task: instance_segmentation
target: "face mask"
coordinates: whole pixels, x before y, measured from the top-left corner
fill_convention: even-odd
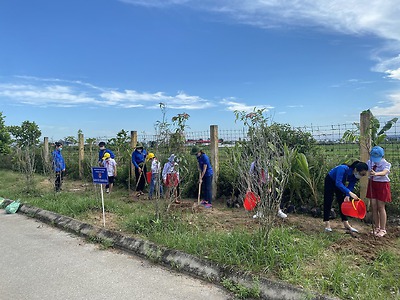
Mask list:
[[[62,151],[62,147],[61,148],[60,146],[59,151]]]
[[[102,150],[105,150],[105,147],[101,147],[98,149]]]
[[[358,179],[362,179],[360,178],[364,177],[357,172],[353,175]]]
[[[136,150],[140,153],[142,153],[142,149],[138,149]]]

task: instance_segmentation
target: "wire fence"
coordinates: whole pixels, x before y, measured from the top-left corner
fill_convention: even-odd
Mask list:
[[[325,125],[310,125],[298,127],[286,127],[291,130],[309,134],[324,152],[324,156],[329,158],[329,166],[320,166],[326,168],[333,167],[335,163],[340,163],[347,161],[355,160],[360,158],[360,147],[358,142],[351,142],[343,140],[343,135],[348,131],[352,131],[358,136],[358,124],[350,123],[345,124]],[[391,178],[392,192],[395,191],[394,196],[400,195],[400,124],[395,123],[390,130],[386,131],[386,139],[380,144],[385,150],[385,157],[392,165],[390,177]],[[97,164],[98,158],[98,149],[97,144],[101,141],[106,142],[108,147],[115,152],[120,166],[130,166],[131,144],[131,137],[126,130],[124,146],[120,148],[115,142],[117,136],[101,136],[91,140],[90,146],[87,139],[85,143],[85,160],[89,160],[91,165]],[[238,129],[222,129],[218,128],[218,146],[220,150],[218,157],[219,163],[222,164],[229,155],[228,148],[235,146],[238,141],[242,141],[248,139],[248,134],[246,128]],[[184,133],[185,146],[179,150],[188,153],[194,145],[202,147],[202,145],[207,152],[211,143],[211,127],[210,130],[198,131],[188,131]],[[136,132],[137,141],[143,143],[148,150],[155,152],[159,159],[166,160],[171,153],[167,153],[168,149],[158,147],[160,139],[160,135],[141,132]],[[69,166],[74,165],[78,166],[78,147],[65,147],[64,156]],[[169,137],[163,136],[163,142],[168,142]],[[381,121],[381,128],[386,123]],[[300,146],[303,141],[298,141]]]
[[[296,127],[292,127],[292,129],[311,134],[318,143],[340,143],[345,132],[350,130],[356,132],[358,127],[355,123],[343,123],[345,124],[325,125],[312,125],[314,124]],[[245,128],[240,129],[219,129],[218,132],[219,138],[225,143],[233,142],[245,139],[247,138],[247,132]],[[206,141],[210,139],[210,132],[208,129],[203,131],[186,131],[185,134],[186,139],[190,141]],[[400,124],[394,124],[390,130],[386,132],[387,136],[386,142],[400,142]],[[153,133],[140,132],[137,139],[143,142],[148,142],[157,140],[157,135]],[[115,138],[110,136],[100,136],[95,139],[98,141],[106,141]]]
[[[303,133],[309,133],[315,139],[316,143],[324,147],[334,155],[360,156],[357,142],[347,142],[342,139],[345,132],[350,131],[357,133],[358,125],[354,123],[343,123],[345,124],[325,125],[313,125],[313,124],[297,127],[290,128]],[[386,157],[395,162],[400,161],[400,123],[395,123],[390,130],[386,132],[386,139],[380,144],[387,152]],[[218,129],[219,147],[228,147],[232,146],[238,141],[242,141],[247,139],[247,132],[245,128],[240,129]],[[195,145],[199,145],[206,146],[210,144],[210,130],[202,131],[189,131],[185,132],[185,145],[189,147]],[[146,146],[152,148],[154,144],[159,140],[159,136],[153,133],[138,132],[137,136],[137,140]],[[116,138],[109,136],[100,136],[95,138],[94,146],[101,141],[109,142]],[[381,125],[387,121],[380,120]]]
[[[309,133],[315,139],[316,143],[324,147],[326,151],[329,151],[332,156],[343,156],[356,158],[359,157],[359,147],[357,142],[347,142],[343,140],[343,136],[346,131],[351,131],[359,134],[358,129],[358,124],[352,123],[343,123],[345,124],[325,125],[316,125],[312,124],[298,127],[291,127],[291,129],[304,133]],[[400,123],[395,123],[390,130],[386,131],[386,139],[380,145],[386,150],[386,158],[393,163],[393,168],[400,169],[399,160],[400,162]],[[247,132],[245,128],[239,129],[218,129],[218,135],[219,147],[231,147],[238,141],[242,141],[247,139]],[[211,142],[210,137],[210,130],[202,131],[185,131],[185,137],[187,149],[194,145],[208,146]],[[137,140],[149,148],[154,148],[155,143],[159,141],[160,137],[154,133],[137,132]],[[108,143],[116,137],[106,136],[100,136],[92,140],[94,148],[101,141]],[[382,127],[387,121],[383,120],[379,120]]]

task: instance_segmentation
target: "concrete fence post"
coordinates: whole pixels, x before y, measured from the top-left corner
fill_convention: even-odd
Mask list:
[[[371,125],[370,127],[371,119],[371,113],[368,109],[368,111],[363,111],[360,115],[360,137],[359,141],[360,145],[359,144],[360,150],[360,160],[366,163],[369,158],[369,154],[371,147]],[[360,198],[366,201],[366,196],[367,190],[368,180],[367,176],[360,179]]]
[[[81,133],[79,133],[78,136],[78,150],[79,156],[78,160],[79,164],[79,179],[83,179],[84,175],[84,135]]]
[[[215,199],[217,194],[217,186],[219,171],[218,149],[218,125],[211,125],[210,128],[210,146],[211,150],[210,154],[211,164],[213,168],[214,173],[213,177],[212,188],[213,193],[212,198]]]
[[[46,166],[49,164],[49,148],[48,137],[44,137],[43,146],[44,146],[43,149],[43,156]]]
[[[129,161],[130,169],[129,167],[130,173],[129,171],[128,187],[129,193],[131,190],[131,180],[134,176],[134,166],[131,161],[131,158]],[[135,148],[137,144],[137,131],[131,131],[131,140],[130,144],[132,152],[131,150],[131,154]]]

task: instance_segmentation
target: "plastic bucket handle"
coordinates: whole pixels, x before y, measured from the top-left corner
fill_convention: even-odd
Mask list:
[[[356,218],[362,219],[365,217],[366,213],[366,208],[365,204],[361,199],[359,200],[354,200],[354,199],[350,202],[343,202],[341,206],[341,210],[344,215]]]

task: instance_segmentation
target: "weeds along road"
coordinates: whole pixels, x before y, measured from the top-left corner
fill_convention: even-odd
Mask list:
[[[153,299],[227,299],[231,298],[225,291],[211,284],[183,275],[175,273],[136,257],[113,250],[100,250],[97,245],[89,244],[80,238],[20,214],[7,215],[4,210],[0,210],[0,226],[1,230],[0,245],[0,299],[4,300],[45,299],[119,299]]]

